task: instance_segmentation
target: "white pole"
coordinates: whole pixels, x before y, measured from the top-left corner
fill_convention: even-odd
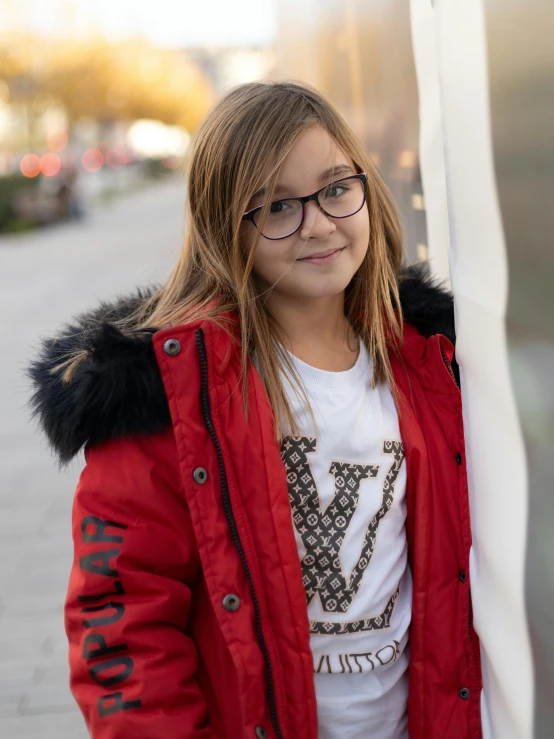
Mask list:
[[[524,571],[528,500],[526,456],[509,372],[505,324],[508,274],[503,228],[498,203],[491,142],[483,0],[411,0],[412,24],[421,106],[421,164],[430,238],[431,269],[443,276],[442,237],[449,232],[450,277],[455,298],[457,333],[456,355],[460,365],[473,542],[470,560],[475,628],[481,640],[484,687],[481,700],[484,739],[530,739],[533,735],[533,677],[531,652],[524,602]],[[444,160],[445,206],[440,169],[441,156]]]

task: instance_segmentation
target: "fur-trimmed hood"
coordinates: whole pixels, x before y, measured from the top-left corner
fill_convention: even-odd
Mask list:
[[[71,322],[63,326],[57,336],[43,339],[38,356],[25,371],[33,386],[29,405],[32,416],[37,419],[61,465],[70,461],[87,442],[93,444],[130,434],[151,434],[162,430],[170,424],[170,415],[162,379],[155,356],[152,339],[156,329],[145,330],[132,336],[126,336],[114,326],[114,322],[132,314],[153,290],[151,286],[110,302],[102,302],[94,309],[76,316]],[[424,337],[443,333],[454,345],[455,339],[453,296],[429,278],[424,265],[416,265],[403,270],[400,280],[400,296],[405,321],[415,327]],[[87,357],[77,368],[71,383],[62,383],[60,372],[52,374],[50,370],[75,351],[87,351]]]

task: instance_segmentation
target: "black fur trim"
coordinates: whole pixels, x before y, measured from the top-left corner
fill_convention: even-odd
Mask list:
[[[406,322],[415,326],[419,333],[427,337],[437,334],[444,334],[455,346],[455,323],[453,295],[438,284],[436,280],[431,277],[427,263],[419,263],[402,269],[399,279],[399,289],[403,315]],[[455,357],[452,358],[451,366],[456,382],[460,387],[460,374],[458,365]]]
[[[400,296],[404,320],[416,327],[419,333],[427,337],[436,334],[444,334],[454,345],[455,337],[454,306],[453,295],[438,284],[435,279],[430,276],[426,263],[419,263],[403,269],[400,275],[399,284]]]
[[[168,403],[152,345],[153,328],[127,337],[110,322],[131,314],[154,288],[138,289],[137,294],[117,299],[111,303],[103,302],[95,310],[83,313],[64,326],[56,337],[43,339],[38,357],[27,368],[26,373],[32,382],[34,390],[29,402],[32,417],[36,418],[62,465],[67,464],[87,442],[93,445],[105,440],[131,434],[148,434],[164,429],[170,422]],[[63,383],[61,377],[64,371],[52,374],[50,370],[77,350],[87,351],[88,357],[78,366],[71,383]]]
[[[155,289],[151,286],[137,291],[132,295],[101,303],[96,309],[80,314],[70,323],[63,326],[57,337],[42,339],[39,355],[25,371],[34,386],[29,405],[32,416],[37,419],[61,465],[67,464],[85,444],[95,445],[106,440],[132,434],[152,434],[167,428],[171,421],[166,395],[152,345],[152,338],[156,328],[127,335],[114,326],[112,322],[131,314]],[[426,337],[441,332],[454,343],[454,313],[452,296],[431,280],[422,265],[415,265],[404,270],[400,276],[400,295],[405,320]],[[88,356],[78,367],[70,383],[62,383],[61,372],[51,374],[50,370],[76,350],[86,351]]]

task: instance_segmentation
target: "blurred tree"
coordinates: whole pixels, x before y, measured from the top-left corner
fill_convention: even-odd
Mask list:
[[[36,114],[52,104],[62,105],[71,124],[83,117],[89,117],[107,124],[117,121],[148,118],[194,130],[214,99],[214,91],[199,68],[192,63],[182,51],[155,48],[143,39],[135,39],[118,44],[109,44],[101,38],[78,40],[53,41],[44,38],[10,34],[9,38],[0,38],[0,76],[8,85],[12,102],[25,102],[32,105]]]
[[[129,41],[116,46],[108,44],[99,38],[85,43],[70,42],[52,50],[48,70],[43,77],[43,88],[45,92],[63,103],[71,121],[85,116],[105,121],[149,118],[194,130],[213,100],[213,91],[201,72],[191,64],[183,52],[155,48],[141,40]]]

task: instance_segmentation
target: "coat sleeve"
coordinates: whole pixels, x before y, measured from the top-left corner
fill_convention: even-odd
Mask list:
[[[198,659],[195,643],[186,631],[194,583],[200,570],[198,552],[180,478],[173,434],[168,432],[150,437],[135,437],[109,441],[85,451],[86,464],[75,492],[72,518],[74,558],[65,605],[65,625],[69,643],[70,686],[93,739],[216,739],[208,721],[206,703],[195,677]]]

